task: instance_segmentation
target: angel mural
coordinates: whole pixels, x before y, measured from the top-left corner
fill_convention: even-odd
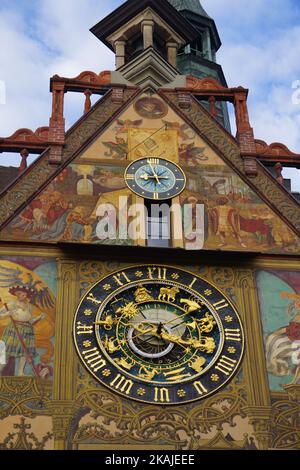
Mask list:
[[[129,129],[134,128],[138,128],[142,125],[143,121],[144,120],[136,120],[124,119],[126,120],[117,119],[116,121],[116,125],[113,130],[117,133],[115,134],[127,134]]]
[[[116,142],[103,142],[104,146],[110,150],[104,153],[105,157],[113,158],[126,159],[128,152],[128,144],[126,140],[124,138],[116,136],[115,138]]]
[[[30,375],[45,378],[52,375],[52,368],[50,364],[53,356],[53,346],[52,339],[54,335],[54,329],[55,303],[53,295],[49,289],[37,274],[15,263],[1,260],[0,265],[0,339],[4,342],[6,350],[6,364],[0,365],[0,375],[15,375],[19,376]]]
[[[297,384],[300,380],[300,295],[295,293],[285,292],[281,292],[280,296],[283,299],[288,299],[291,301],[288,306],[287,313],[291,320],[288,326],[285,326],[276,330],[267,337],[266,346],[267,371],[271,374],[278,377],[284,377],[290,375],[294,376],[293,377],[291,384]]]

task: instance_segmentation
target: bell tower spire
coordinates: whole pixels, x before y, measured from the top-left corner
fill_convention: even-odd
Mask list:
[[[167,0],[198,32],[197,38],[193,41],[178,51],[177,63],[177,67],[182,74],[186,75],[191,74],[197,77],[202,78],[210,76],[216,78],[222,85],[227,86],[227,83],[222,68],[217,62],[216,55],[222,44],[220,38],[215,22],[202,7],[200,0]],[[227,107],[226,103],[218,103],[217,109],[219,122],[230,132],[230,125]],[[203,102],[204,107],[208,104]]]

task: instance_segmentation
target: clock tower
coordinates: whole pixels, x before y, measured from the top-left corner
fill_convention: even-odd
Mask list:
[[[217,53],[221,46],[221,40],[214,20],[206,13],[199,0],[168,0],[198,31],[197,37],[193,42],[186,45],[178,51],[178,67],[181,73],[188,74],[201,78],[208,77],[214,77],[224,86],[228,86],[223,71],[222,66],[217,63]],[[230,124],[227,105],[221,102],[217,104],[217,119],[230,133]],[[207,106],[206,102],[201,101],[201,105]]]
[[[267,167],[284,160],[300,162],[300,157],[278,143],[268,145],[255,137],[247,107],[248,89],[228,87],[215,55],[221,44],[215,24],[198,1],[128,0],[91,28],[91,33],[115,53],[115,70],[82,71],[75,77],[53,76],[50,80],[52,106],[49,124],[34,131],[22,127],[9,137],[0,138],[0,151],[21,152],[22,162],[18,176],[0,193],[0,449],[112,450],[186,450],[295,449],[299,447],[300,342],[300,205]],[[65,128],[65,93],[81,93],[83,100],[83,115],[66,133]],[[227,103],[234,105],[237,135],[229,133]],[[28,153],[41,154],[33,164],[26,168]],[[99,98],[92,107],[91,95]]]

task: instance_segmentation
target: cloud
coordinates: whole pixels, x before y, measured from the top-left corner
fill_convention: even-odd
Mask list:
[[[5,1],[0,7],[0,79],[5,85],[5,104],[0,104],[0,136],[9,136],[18,128],[27,127],[33,129],[48,124],[51,110],[51,95],[49,91],[49,81],[51,76],[55,74],[70,77],[75,76],[84,70],[100,71],[114,68],[114,58],[112,53],[89,32],[90,28],[113,8],[112,2],[105,2],[105,7],[97,0],[36,0],[32,5],[32,10],[28,11],[28,2]],[[66,118],[68,127],[79,117],[83,107],[83,97],[75,94],[67,95]],[[19,165],[21,159],[17,156],[2,153],[1,164]],[[99,11],[99,15],[95,16],[95,11]]]
[[[256,138],[270,142],[282,142],[296,152],[300,153],[300,103],[293,102],[293,95],[295,91],[292,87],[294,81],[300,80],[300,63],[299,59],[300,45],[300,6],[297,0],[236,0],[202,0],[202,5],[215,20],[223,43],[218,55],[218,61],[222,66],[229,86],[243,86],[249,88],[250,92],[248,102],[250,118]],[[300,171],[290,169],[284,171],[285,177],[292,177],[292,190],[300,192]]]
[[[114,55],[88,31],[91,27],[123,2],[119,0],[46,0],[1,0],[0,13],[0,44],[5,46],[0,48],[0,81],[4,81],[6,86],[6,105],[0,104],[0,135],[9,135],[20,127],[36,128],[48,124],[51,107],[51,97],[49,91],[49,78],[55,74],[72,77],[84,70],[100,71],[114,68]],[[229,86],[242,85],[250,89],[249,110],[256,137],[270,142],[281,141],[300,153],[300,104],[292,104],[292,83],[300,78],[300,63],[299,59],[300,43],[300,8],[298,0],[203,0],[202,4],[210,16],[215,19],[223,44],[218,55],[218,61],[223,67]],[[83,96],[68,93],[66,100],[66,113],[68,127],[82,114]],[[13,164],[19,164],[20,159],[16,157]],[[300,177],[297,186],[300,192]]]

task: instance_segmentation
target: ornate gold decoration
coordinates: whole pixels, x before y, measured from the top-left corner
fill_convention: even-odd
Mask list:
[[[102,375],[105,377],[109,377],[111,374],[110,370],[106,369],[102,372]]]
[[[234,270],[231,268],[215,268],[213,274],[213,281],[218,285],[223,288],[232,285],[234,281]]]
[[[212,291],[210,289],[206,289],[204,292],[205,296],[208,297],[212,295]]]
[[[244,434],[243,439],[235,440],[229,433],[225,436],[222,431],[218,431],[214,437],[209,439],[207,438],[194,439],[191,444],[190,450],[210,450],[208,449],[229,450],[237,449],[244,450],[257,450],[253,437],[249,438],[248,434]]]
[[[168,287],[163,287],[160,289],[160,293],[158,299],[159,300],[170,302],[174,302],[177,294],[179,293],[179,289],[177,287],[173,287],[167,288]]]
[[[281,450],[286,449],[291,449],[298,450],[300,446],[300,420],[299,416],[300,396],[300,385],[288,385],[284,387],[286,394],[286,399],[284,396],[285,394],[281,394],[282,398],[277,399],[272,406],[272,448]]]
[[[145,287],[141,285],[141,286],[138,287],[134,294],[136,303],[140,303],[154,300],[152,296],[150,295],[150,291]]]
[[[80,407],[75,403],[71,401],[67,400],[54,400],[50,403],[49,408],[51,411],[53,422],[53,432],[55,440],[55,450],[63,450],[68,435],[70,431],[70,426],[74,415],[78,412]]]
[[[180,303],[184,304],[184,309],[187,313],[191,313],[196,311],[200,309],[201,308],[201,304],[195,300],[191,299],[180,299]]]
[[[87,407],[92,410],[93,420],[99,417],[109,424],[110,429],[114,428],[119,431],[106,438],[105,433],[98,436],[99,444],[115,443],[122,444],[133,442],[143,450],[152,441],[157,443],[157,450],[164,442],[172,440],[172,449],[195,449],[196,443],[200,441],[196,434],[211,432],[215,427],[219,428],[226,423],[230,426],[235,426],[235,417],[240,416],[247,402],[244,383],[238,384],[238,378],[234,379],[228,387],[217,394],[202,402],[195,403],[191,406],[175,406],[165,409],[151,405],[131,402],[113,393],[89,378],[88,373],[84,371],[79,382],[77,401],[82,407]],[[71,441],[77,442],[77,437],[80,432],[81,426],[74,437],[70,436]],[[95,442],[91,437],[87,437],[85,442]],[[238,450],[239,446],[232,442],[232,447]]]
[[[67,431],[72,420],[76,423],[77,407],[90,409],[110,422],[115,421],[121,430],[119,436],[111,438],[108,429],[101,442],[111,443],[117,442],[121,445],[131,442],[144,448],[149,442],[160,445],[156,438],[151,441],[151,437],[160,436],[163,442],[167,442],[174,448],[197,448],[198,443],[206,449],[205,437],[198,438],[198,432],[207,432],[226,423],[233,426],[235,417],[246,414],[244,410],[249,402],[259,401],[258,411],[269,398],[267,378],[263,364],[256,364],[256,368],[252,371],[252,365],[255,360],[255,353],[262,357],[255,347],[263,347],[263,343],[259,341],[260,327],[253,272],[250,268],[235,270],[234,293],[237,297],[240,313],[247,312],[250,305],[253,315],[246,327],[251,333],[245,359],[242,376],[236,377],[230,386],[204,401],[183,407],[177,406],[171,407],[166,415],[162,414],[152,406],[135,404],[131,404],[125,399],[118,397],[101,386],[79,365],[79,373],[76,377],[76,388],[63,383],[73,379],[73,366],[67,370],[68,379],[62,373],[56,387],[64,393],[72,391],[74,397],[67,414],[59,399],[53,407],[46,405],[41,414],[53,414],[56,428],[56,448],[65,448],[72,446],[73,435],[75,440],[76,425],[69,437]],[[52,383],[46,381],[37,383],[34,378],[0,378],[2,400],[4,390],[9,382],[8,395],[10,399],[0,416],[4,417],[13,412],[35,417],[42,412],[38,406],[30,410],[24,402],[24,391],[26,400],[33,396],[37,401],[42,395],[46,404],[51,396]],[[272,413],[270,417],[272,424],[272,440],[271,447],[282,448],[286,446],[297,447],[297,416],[298,404],[291,396],[297,396],[297,388],[289,390],[289,395],[283,393],[272,406]],[[79,263],[78,270],[82,293],[98,279],[99,273],[103,275],[121,267],[119,263],[103,263],[90,261]],[[66,294],[76,278],[77,264],[66,260],[62,260],[61,280],[62,284],[67,280],[67,284],[63,286]],[[294,423],[289,431],[289,441],[285,440],[284,435],[287,431],[284,414],[287,410]],[[255,266],[274,268],[276,266],[272,260],[255,260]],[[204,274],[208,280],[212,279],[213,267]],[[13,396],[18,382],[23,383],[22,387],[18,386],[19,396]],[[292,267],[292,262],[282,261],[281,267]],[[65,344],[70,332],[65,330],[62,343]],[[252,387],[253,379],[260,389],[257,393]],[[220,441],[216,439],[210,448],[218,448]],[[232,448],[240,448],[238,441],[232,441]],[[19,249],[19,253],[26,256],[26,250]],[[39,389],[41,385],[47,389],[47,393]],[[261,392],[266,385],[266,396]],[[36,391],[32,392],[32,387],[38,387]],[[74,356],[74,351],[72,346],[70,352]],[[74,295],[71,290],[69,299]],[[244,313],[244,322],[248,320]],[[74,313],[70,307],[71,317]],[[76,407],[72,408],[75,400]],[[80,426],[78,433],[82,431]]]
[[[211,380],[215,382],[218,382],[220,378],[219,375],[215,374],[212,374],[211,376]]]
[[[0,380],[0,420],[10,415],[23,415],[31,418],[37,415],[50,415],[48,407],[52,396],[52,381],[48,380],[37,379],[33,377],[2,377]]]
[[[138,305],[137,305],[133,302],[131,302],[129,303],[123,307],[118,308],[116,312],[118,314],[120,314],[124,316],[125,318],[130,319],[139,313]]]
[[[265,407],[249,406],[245,407],[243,411],[245,412],[249,419],[249,424],[253,425],[254,431],[255,436],[258,442],[259,449],[263,450],[267,450],[271,447],[272,437],[272,426],[271,411],[271,407]]]
[[[97,325],[104,325],[104,328],[107,330],[111,330],[114,323],[114,320],[111,315],[109,315],[102,321],[98,321],[94,323]]]
[[[120,450],[144,448],[151,450],[155,448],[182,450],[187,444],[187,441],[180,439],[179,434],[169,427],[169,422],[159,425],[154,432],[154,427],[153,423],[149,422],[145,433],[146,437],[146,443],[143,447],[141,444],[140,432],[139,428],[136,433],[125,432],[125,430],[121,429],[117,431],[112,431],[104,424],[91,423],[81,425],[75,435],[73,442],[73,449],[87,450],[90,449],[89,443],[95,443],[100,450],[110,449]]]
[[[284,392],[272,394],[272,406],[263,356],[264,352],[260,323],[260,317],[253,268],[278,268],[278,260],[262,258],[251,261],[251,267],[247,268],[247,263],[241,263],[241,267],[235,270],[233,283],[231,287],[248,333],[246,353],[242,371],[226,388],[205,400],[182,406],[173,406],[165,410],[151,405],[134,403],[111,392],[95,381],[82,366],[77,364],[73,347],[59,359],[55,389],[56,394],[72,396],[66,410],[63,399],[56,400],[53,407],[50,403],[53,384],[49,381],[41,381],[28,377],[0,378],[1,418],[15,414],[31,417],[42,415],[54,415],[56,449],[62,449],[74,447],[84,442],[93,442],[93,437],[104,445],[111,444],[118,446],[137,445],[143,448],[152,444],[159,449],[161,445],[169,445],[174,449],[223,448],[223,437],[231,449],[245,448],[241,445],[243,437],[236,441],[230,440],[224,432],[222,439],[217,430],[214,438],[205,438],[205,433],[211,432],[215,429],[221,429],[224,424],[235,426],[235,418],[248,415],[255,430],[254,434],[260,448],[299,448],[299,386],[287,386]],[[72,291],[76,279],[80,282],[81,295],[100,277],[122,267],[120,263],[85,261],[78,264],[68,260],[61,260],[60,280],[66,297],[65,302],[78,303],[79,294]],[[99,416],[108,423],[116,423],[117,434],[111,434],[108,426],[93,432],[93,425],[78,425],[84,408]],[[64,324],[60,334],[60,327],[57,322],[58,334],[56,341],[66,346],[69,335],[69,326]],[[280,260],[280,268],[293,270],[298,268],[298,260]],[[60,252],[54,248],[49,250],[38,252],[46,256],[61,256]],[[13,253],[24,256],[32,254],[27,248],[19,248]],[[213,267],[205,270],[205,279],[212,281]],[[72,365],[64,373],[59,365],[65,362]],[[64,308],[73,317],[72,305],[66,309],[62,302],[58,309]],[[256,407],[249,410],[249,403],[254,403]],[[246,313],[251,306],[251,319]],[[248,446],[252,439],[248,436]],[[190,268],[198,272],[198,268]],[[71,298],[75,293],[75,301]]]
[[[31,428],[31,424],[27,424],[25,418],[21,416],[20,420],[20,424],[14,424],[14,427],[17,431],[13,433],[9,433],[2,443],[0,443],[0,450],[44,450],[46,443],[53,438],[53,434],[49,432],[39,441],[35,434],[33,432],[29,432]]]

